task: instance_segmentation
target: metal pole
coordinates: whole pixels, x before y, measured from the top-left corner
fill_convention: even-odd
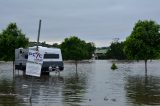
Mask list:
[[[39,40],[40,36],[41,24],[41,18],[39,21],[39,27],[38,31],[37,44],[37,52],[38,50]]]

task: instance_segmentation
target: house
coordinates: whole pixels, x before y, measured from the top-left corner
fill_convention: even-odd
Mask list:
[[[96,48],[95,53],[95,59],[105,59],[105,56],[108,50],[108,48],[107,47],[103,47],[101,48]]]

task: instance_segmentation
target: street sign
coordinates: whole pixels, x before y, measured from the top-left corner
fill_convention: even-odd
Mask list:
[[[28,60],[26,64],[26,75],[28,75],[40,77],[42,65],[43,63],[43,59],[44,53],[37,51],[33,50],[29,50],[28,55]]]

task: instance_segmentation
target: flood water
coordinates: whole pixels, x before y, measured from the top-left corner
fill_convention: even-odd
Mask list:
[[[41,76],[40,78],[27,76],[23,76],[22,72],[17,71],[15,77],[13,77],[12,70],[12,62],[4,63],[0,61],[0,106],[154,106],[160,106],[160,61],[156,60],[148,62],[148,75],[145,75],[144,65],[144,61],[134,62],[115,61],[118,69],[114,71],[110,69],[113,61],[109,60],[97,60],[90,63],[78,63],[78,74],[76,74],[75,67],[74,63],[64,63],[65,70],[59,75],[53,72],[48,76]]]

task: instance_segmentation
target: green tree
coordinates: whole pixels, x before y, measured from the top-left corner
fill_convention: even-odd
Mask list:
[[[150,21],[147,20],[143,21],[139,20],[135,25],[132,32],[130,36],[128,37],[127,38],[125,42],[124,51],[127,56],[129,59],[144,60],[145,62],[145,72],[147,75],[147,60],[152,59],[157,59],[160,52],[160,35],[159,31],[160,25],[159,25],[155,22],[150,20]]]
[[[76,65],[76,73],[77,71],[77,65],[78,61],[85,59],[87,59],[91,58],[90,53],[93,51],[88,49],[93,49],[88,47],[90,47],[90,46],[93,47],[93,45],[91,46],[91,44],[88,44],[84,41],[79,39],[78,37],[73,36],[69,38],[65,38],[64,43],[63,41],[61,45],[60,46],[60,47],[62,51],[63,58],[66,60],[74,60]]]
[[[60,45],[58,43],[54,43],[53,42],[52,47],[59,48]]]
[[[45,47],[47,46],[46,41],[44,41],[40,44]]]
[[[16,23],[11,23],[6,27],[8,28],[4,29],[0,35],[0,46],[1,44],[0,48],[1,54],[2,54],[0,58],[5,61],[13,61],[13,65],[14,64],[15,54],[15,49],[17,48],[24,47],[24,48],[28,46],[28,38],[25,37],[25,33],[24,35],[21,30],[17,27]]]
[[[108,51],[107,50],[106,57],[108,59],[115,59],[122,60],[126,59],[126,55],[125,55],[123,50],[124,46],[124,42],[115,42],[111,43],[111,44]]]
[[[91,59],[93,55],[96,48],[95,49],[95,44],[93,42],[90,42],[85,44],[87,46],[85,46],[88,52],[88,57],[87,55],[86,59]]]

